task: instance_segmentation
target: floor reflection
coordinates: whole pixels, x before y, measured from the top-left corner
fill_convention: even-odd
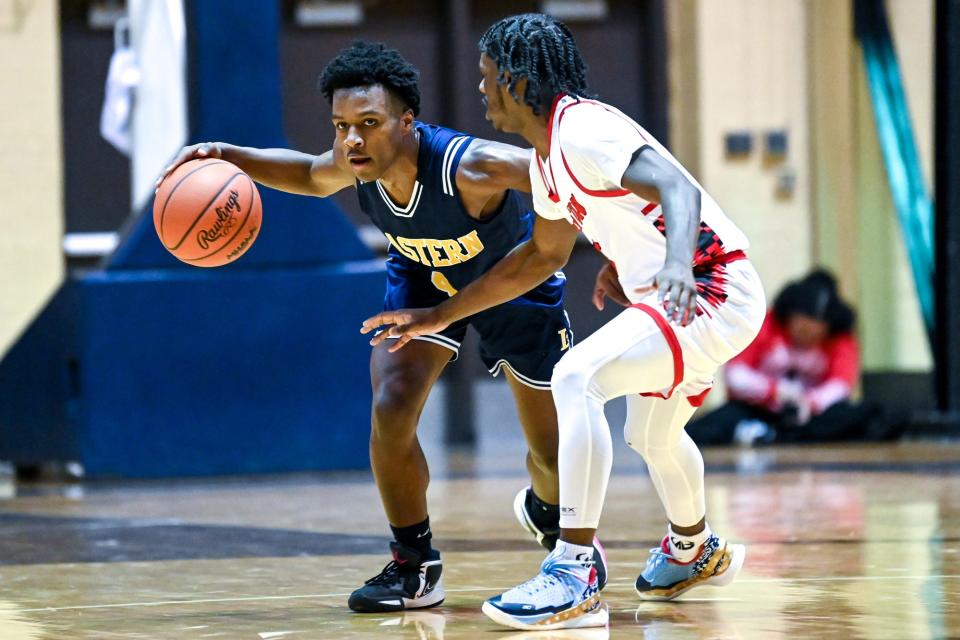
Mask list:
[[[442,613],[431,611],[409,611],[380,623],[380,627],[386,631],[390,628],[412,629],[416,633],[415,637],[421,640],[444,640],[444,632],[446,624],[446,619]]]
[[[21,612],[21,608],[11,602],[0,600],[0,637],[4,640],[41,640],[48,638],[55,637],[55,630],[48,625],[44,625],[34,621],[26,614]]]
[[[0,519],[0,640],[255,638],[377,638],[452,640],[485,638],[599,640],[609,638],[679,639],[932,638],[960,637],[960,473],[960,446],[917,444],[866,448],[815,447],[765,450],[761,458],[730,449],[708,453],[708,506],[713,529],[748,546],[744,572],[730,588],[698,588],[674,603],[638,603],[632,584],[664,527],[662,508],[641,465],[614,470],[601,528],[611,563],[611,583],[602,596],[611,613],[610,629],[519,633],[495,626],[478,610],[483,600],[531,576],[544,554],[514,523],[509,501],[524,480],[521,454],[470,462],[462,451],[449,457],[451,474],[433,480],[430,495],[435,541],[444,554],[445,604],[433,610],[370,616],[351,614],[344,608],[348,593],[385,564],[386,536],[375,487],[365,475],[161,483],[82,484],[74,490],[29,486],[8,492]]]

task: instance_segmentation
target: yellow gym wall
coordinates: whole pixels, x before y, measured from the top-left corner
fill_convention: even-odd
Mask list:
[[[932,364],[879,146],[859,47],[853,36],[852,1],[841,0],[668,0],[671,145],[675,152],[751,238],[750,252],[771,299],[783,284],[821,263],[837,273],[843,293],[858,307],[865,369],[872,370],[928,370]],[[932,0],[888,0],[889,13],[925,173],[931,177],[933,103]],[[724,152],[724,135],[740,130],[752,134],[753,150],[745,157],[728,157]],[[764,133],[779,127],[789,134],[786,158],[772,159],[763,154]],[[777,190],[783,173],[795,174],[793,192]]]
[[[806,64],[803,19],[803,0],[686,0],[680,3],[668,2],[671,37],[671,87],[684,93],[671,95],[671,134],[679,160],[692,165],[691,170],[751,239],[749,254],[760,272],[768,292],[774,292],[788,280],[807,270],[810,264],[811,226],[809,216],[808,126],[805,75]],[[765,133],[783,129],[788,135],[788,152],[782,160],[768,157],[763,150]],[[726,134],[743,131],[752,137],[752,151],[740,157],[728,157],[723,146]],[[778,177],[786,171],[796,176],[791,193],[778,193]],[[698,131],[697,140],[691,140],[690,131]]]
[[[0,86],[5,87],[0,105],[0,191],[4,195],[0,211],[0,291],[0,355],[6,351],[62,280],[64,270],[61,244],[63,221],[62,199],[60,81],[58,3],[54,0],[27,2],[0,0]]]

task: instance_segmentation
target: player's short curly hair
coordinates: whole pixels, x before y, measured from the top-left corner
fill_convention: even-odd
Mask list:
[[[595,97],[587,91],[586,68],[571,32],[565,24],[549,15],[536,13],[528,13],[508,17],[500,20],[489,28],[480,39],[479,49],[497,64],[499,72],[498,81],[503,85],[507,71],[512,75],[507,88],[517,101],[523,100],[538,115],[549,109],[557,94],[567,94],[583,97]],[[516,94],[516,84],[522,78],[526,78],[527,84],[522,98]]]
[[[381,84],[400,100],[416,116],[420,111],[419,71],[396,50],[386,47],[383,43],[358,40],[342,50],[330,61],[321,73],[319,79],[319,89],[331,104],[335,90]]]

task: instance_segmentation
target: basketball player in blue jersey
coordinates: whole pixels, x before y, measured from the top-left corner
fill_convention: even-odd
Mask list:
[[[533,218],[514,189],[529,191],[529,151],[416,121],[420,101],[417,70],[395,51],[376,43],[356,42],[328,63],[320,78],[320,90],[330,102],[336,137],[332,149],[318,157],[286,149],[252,149],[221,143],[205,143],[184,148],[167,171],[194,157],[216,157],[231,161],[261,184],[292,193],[324,197],[349,187],[356,188],[362,209],[389,240],[385,310],[433,306],[455,294],[530,237]],[[417,437],[417,423],[429,392],[448,362],[455,359],[469,323],[481,336],[481,355],[493,376],[505,370],[529,447],[527,465],[532,481],[513,501],[520,524],[551,550],[559,534],[556,413],[549,388],[553,367],[573,342],[563,304],[564,278],[559,272],[506,303],[418,339],[406,349],[393,353],[385,345],[374,348],[371,357],[373,399],[370,450],[372,468],[393,535],[391,563],[349,596],[349,608],[361,612],[379,612],[435,606],[444,601],[440,554],[433,547],[426,500],[429,471]],[[605,560],[598,543],[597,563],[605,578]]]

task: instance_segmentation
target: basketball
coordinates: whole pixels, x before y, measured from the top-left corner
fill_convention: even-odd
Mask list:
[[[262,205],[255,183],[241,169],[227,161],[212,158],[190,160],[177,167],[161,184],[155,198],[153,212],[156,231],[164,247],[179,260],[198,267],[217,267],[233,262],[249,250],[259,233],[262,217]]]

